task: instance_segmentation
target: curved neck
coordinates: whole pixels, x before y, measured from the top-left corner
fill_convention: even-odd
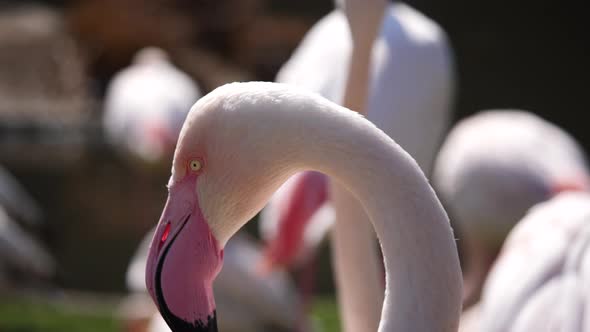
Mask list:
[[[369,219],[360,203],[351,193],[338,183],[331,183],[331,200],[335,208],[337,221],[334,226],[331,234],[332,262],[337,292],[337,296],[343,331],[347,332],[358,331],[377,331],[383,299],[383,275],[379,256],[377,252],[375,237],[372,227],[365,221]],[[382,18],[388,3],[383,0],[344,0],[344,9],[352,40],[347,79],[345,83],[343,105],[348,108],[366,115],[369,91],[371,58],[374,41],[380,31]]]
[[[232,145],[248,146],[249,152],[232,161],[244,165],[262,165],[256,168],[244,166],[240,177],[248,180],[232,186],[236,193],[252,187],[264,197],[255,197],[254,191],[240,195],[241,203],[260,209],[279,185],[295,172],[310,169],[325,173],[351,192],[361,203],[367,213],[380,241],[384,256],[386,272],[386,292],[379,331],[456,331],[461,308],[462,279],[454,236],[445,212],[417,163],[395,142],[366,119],[320,97],[302,92],[295,94],[283,87],[276,91],[266,90],[263,94],[255,90],[255,84],[243,85],[255,91],[239,94],[234,98],[222,96],[230,111],[227,117],[215,120],[228,126],[217,130],[229,133],[225,128],[232,128]],[[236,112],[235,101],[254,104],[242,113]],[[261,126],[261,118],[273,126]],[[243,225],[224,226],[233,227],[232,234]],[[230,235],[225,232],[217,231],[213,234]],[[282,85],[265,85],[264,89]]]
[[[341,323],[343,332],[377,331],[382,309],[384,284],[384,275],[382,259],[378,251],[375,233],[367,215],[360,202],[347,190],[340,185],[332,185],[330,196],[335,211],[336,221],[330,233],[331,258]]]
[[[413,159],[395,143],[382,137],[375,137],[360,129],[358,133],[349,133],[345,136],[322,133],[310,142],[329,142],[330,138],[338,140],[325,144],[316,144],[316,148],[306,150],[307,156],[300,157],[307,162],[307,166],[326,173],[350,191],[363,205],[373,224],[383,249],[386,271],[386,290],[380,331],[456,331],[461,307],[461,273],[453,234],[444,211],[425,177]],[[331,147],[327,151],[323,146]]]

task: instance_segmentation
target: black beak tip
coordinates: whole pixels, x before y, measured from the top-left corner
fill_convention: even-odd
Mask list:
[[[198,320],[194,322],[188,322],[172,314],[163,316],[165,321],[173,332],[218,332],[217,322],[216,315],[216,311],[213,311],[211,315],[208,316],[206,321]]]

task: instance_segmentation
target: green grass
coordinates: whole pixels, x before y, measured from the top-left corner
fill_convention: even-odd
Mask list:
[[[334,298],[330,297],[320,297],[315,300],[313,306],[312,312],[312,316],[318,323],[320,327],[322,332],[336,332],[341,331],[339,319],[338,314],[338,310]]]
[[[108,332],[121,331],[113,315],[107,309],[90,312],[62,304],[52,304],[42,301],[37,300],[11,299],[2,299],[0,302],[0,331],[5,332],[103,332]]]
[[[0,332],[7,332],[120,332],[121,330],[116,319],[113,315],[116,306],[111,303],[95,304],[90,305],[64,301],[49,301],[34,299],[27,299],[1,298],[0,303]],[[313,317],[323,332],[336,332],[340,330],[336,305],[332,297],[322,297],[315,300],[313,307]]]

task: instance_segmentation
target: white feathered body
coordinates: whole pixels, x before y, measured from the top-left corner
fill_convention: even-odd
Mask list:
[[[547,202],[536,205],[513,230],[507,239],[500,256],[487,279],[480,306],[478,331],[493,332],[510,331],[514,332],[537,331],[590,332],[589,314],[590,292],[588,288],[590,284],[590,193],[563,193]]]
[[[466,237],[471,237],[491,246],[500,245],[514,224],[520,220],[531,206],[548,199],[563,186],[576,186],[581,189],[588,185],[588,171],[583,151],[576,141],[565,131],[531,113],[505,110],[482,112],[461,121],[453,128],[442,147],[436,162],[434,176],[435,186]]]

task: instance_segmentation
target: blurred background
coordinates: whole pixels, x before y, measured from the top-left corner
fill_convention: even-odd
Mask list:
[[[23,297],[8,290],[0,298],[0,331],[119,331],[121,327],[114,312],[116,305],[126,290],[125,275],[129,262],[141,239],[156,224],[164,203],[170,164],[147,166],[132,162],[109,144],[103,129],[104,96],[115,73],[130,65],[136,52],[147,46],[156,46],[166,51],[171,62],[195,81],[203,94],[226,82],[256,80],[271,81],[310,27],[334,7],[330,0],[224,0],[210,1],[188,0],[109,0],[49,1],[5,0],[0,2],[0,165],[13,175],[40,207],[43,224],[21,226],[45,246],[55,259],[55,275],[32,283],[35,290],[49,285],[64,290],[36,298],[36,291]],[[586,112],[590,105],[586,84],[590,73],[590,44],[585,11],[572,2],[538,1],[494,1],[488,2],[415,0],[408,3],[437,22],[448,34],[454,53],[458,84],[453,116],[455,121],[484,108],[517,108],[530,110],[566,129],[587,149],[590,143]],[[328,251],[323,247],[317,290],[322,298],[316,310],[321,319],[334,321],[336,313],[332,304],[333,290]],[[256,227],[251,222],[247,229],[256,236]]]

